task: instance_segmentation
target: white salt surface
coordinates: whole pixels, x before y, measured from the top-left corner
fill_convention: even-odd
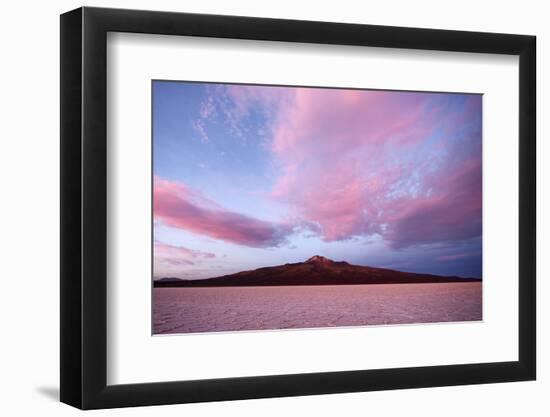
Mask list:
[[[285,329],[415,323],[463,321],[482,320],[482,286],[480,282],[460,283],[398,284],[326,286],[235,287],[173,288],[155,288],[153,292],[153,333],[157,334],[280,329]]]

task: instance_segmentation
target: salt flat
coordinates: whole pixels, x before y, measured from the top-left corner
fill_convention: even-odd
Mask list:
[[[237,287],[173,288],[153,288],[153,334],[212,332],[250,330],[287,329],[392,324],[464,321],[482,320],[482,282],[459,283],[397,284],[318,286]]]

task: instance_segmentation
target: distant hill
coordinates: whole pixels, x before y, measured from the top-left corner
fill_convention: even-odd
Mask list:
[[[214,278],[193,280],[184,280],[176,278],[164,278],[154,281],[154,287],[210,287],[233,286],[280,286],[303,285],[338,285],[371,284],[424,283],[438,283],[482,281],[477,278],[463,278],[455,276],[441,276],[429,274],[423,274],[404,272],[388,269],[365,266],[353,265],[343,261],[340,262],[316,255],[303,262],[261,268],[249,271],[244,271]]]
[[[158,280],[154,281],[157,283],[177,283],[183,281],[182,279],[174,277],[165,277],[167,278],[162,278]]]

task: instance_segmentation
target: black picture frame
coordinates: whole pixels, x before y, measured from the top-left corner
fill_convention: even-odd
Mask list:
[[[83,7],[61,15],[61,354],[61,401],[82,409],[89,409],[321,394],[532,380],[536,377],[536,116],[536,40],[533,36],[288,20],[163,12],[94,8]],[[106,41],[108,32],[120,32],[328,44],[517,55],[519,59],[519,312],[519,361],[334,372],[115,385],[107,385],[107,252],[107,180]]]

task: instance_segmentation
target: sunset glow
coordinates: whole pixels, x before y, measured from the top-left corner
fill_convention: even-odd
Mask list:
[[[481,278],[482,266],[482,95],[242,85],[155,81],[153,85],[154,217],[154,277],[207,278],[260,267],[303,261],[315,254],[356,264],[418,272]]]

